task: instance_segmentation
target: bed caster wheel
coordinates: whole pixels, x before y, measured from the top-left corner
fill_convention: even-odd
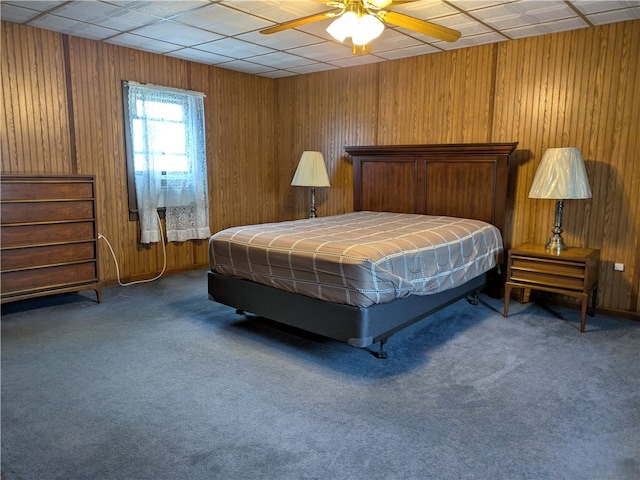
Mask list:
[[[387,359],[387,352],[385,349],[385,345],[388,339],[384,339],[380,341],[379,350],[375,352],[371,352],[375,355],[376,358],[381,359]]]
[[[475,293],[467,297],[467,301],[472,305],[478,305],[479,303],[479,298],[477,293]]]

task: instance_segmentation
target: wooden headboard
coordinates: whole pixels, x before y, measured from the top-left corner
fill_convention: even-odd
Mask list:
[[[354,210],[385,211],[461,217],[479,219],[493,224],[499,228],[504,236],[506,208],[509,158],[516,148],[517,143],[483,143],[476,144],[348,146],[343,149],[353,157]]]

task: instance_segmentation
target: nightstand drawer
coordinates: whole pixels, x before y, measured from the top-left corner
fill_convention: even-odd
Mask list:
[[[518,270],[512,267],[510,280],[515,282],[528,283],[536,285],[582,291],[584,290],[584,269],[582,269],[582,275],[578,277],[570,276],[556,275],[552,273],[548,273],[537,271]]]
[[[550,287],[567,288],[582,291],[585,286],[585,264],[558,260],[547,260],[516,255],[512,255],[510,266],[510,279],[514,281],[545,285]]]

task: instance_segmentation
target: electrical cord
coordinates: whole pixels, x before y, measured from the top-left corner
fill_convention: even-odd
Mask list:
[[[162,271],[154,278],[135,281],[124,283],[121,282],[119,265],[116,256],[112,247],[110,243],[106,237],[100,233],[98,233],[98,238],[103,240],[106,242],[109,249],[110,250],[116,266],[117,278],[119,285],[124,286],[128,286],[136,284],[152,282],[160,278],[164,274],[167,265],[166,248],[164,237],[164,233],[162,227],[161,221],[158,213],[156,211],[156,216],[157,218],[161,236],[163,249],[163,257],[164,263]]]

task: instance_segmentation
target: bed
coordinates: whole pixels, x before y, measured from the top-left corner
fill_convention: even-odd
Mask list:
[[[484,288],[499,292],[503,283],[501,267],[507,247],[504,237],[509,159],[518,143],[491,143],[486,144],[351,146],[344,148],[353,164],[353,195],[354,211],[341,215],[267,224],[235,227],[215,233],[209,241],[208,293],[211,300],[236,308],[239,314],[248,313],[363,348],[379,343],[379,348],[372,353],[386,359],[386,341],[396,332],[464,297],[473,298]]]

